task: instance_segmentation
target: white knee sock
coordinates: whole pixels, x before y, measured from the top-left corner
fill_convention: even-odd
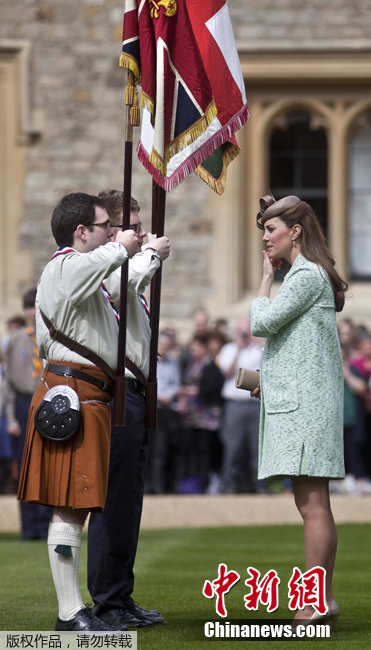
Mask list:
[[[50,523],[47,543],[52,574],[58,600],[59,612],[59,618],[65,621],[72,619],[75,615],[84,605],[80,594],[78,578],[80,552],[82,532],[82,525],[66,523]],[[72,557],[67,557],[54,551],[57,545],[67,545],[71,547]]]

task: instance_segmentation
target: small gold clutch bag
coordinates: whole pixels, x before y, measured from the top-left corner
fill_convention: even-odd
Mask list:
[[[260,372],[258,371],[248,370],[243,368],[239,368],[237,372],[235,383],[236,387],[242,389],[246,390],[251,392],[252,391],[259,386],[260,380]]]

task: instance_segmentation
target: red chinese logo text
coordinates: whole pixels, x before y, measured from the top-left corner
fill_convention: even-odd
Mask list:
[[[235,585],[240,579],[240,575],[233,570],[228,572],[226,564],[220,563],[218,570],[218,578],[212,581],[206,580],[205,581],[202,594],[208,598],[213,598],[216,594],[216,611],[219,616],[223,617],[227,617],[227,611],[225,605],[224,598],[225,594],[229,592],[233,585]]]
[[[291,610],[302,609],[307,605],[312,605],[319,614],[325,614],[327,610],[325,595],[325,584],[326,570],[321,567],[317,566],[303,573],[295,566],[293,573],[288,584],[289,590],[289,607]]]
[[[244,596],[245,606],[248,610],[258,610],[258,606],[259,602],[267,607],[267,612],[273,612],[278,608],[279,600],[278,587],[280,583],[280,579],[275,570],[268,571],[260,581],[260,572],[251,566],[247,570],[251,577],[245,581],[245,584],[251,588],[250,594]]]

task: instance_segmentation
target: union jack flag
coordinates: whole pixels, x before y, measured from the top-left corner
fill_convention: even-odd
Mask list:
[[[141,136],[137,151],[141,161],[161,187],[169,192],[194,171],[216,191],[222,193],[225,186],[227,165],[238,155],[239,148],[233,134],[245,123],[249,116],[243,79],[226,0],[126,0],[125,7],[122,52],[120,64],[133,72],[136,84],[142,84],[141,103],[143,109]]]

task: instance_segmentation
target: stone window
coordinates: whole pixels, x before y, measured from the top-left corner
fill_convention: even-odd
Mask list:
[[[349,212],[348,231],[349,243],[349,269],[351,278],[359,280],[371,280],[371,113],[358,119],[357,124],[351,132],[349,142]]]
[[[241,154],[228,173],[227,188],[221,200],[208,202],[214,221],[214,241],[211,259],[211,276],[217,278],[211,308],[223,305],[236,305],[236,313],[245,313],[261,282],[262,233],[255,227],[260,198],[271,188],[276,198],[293,192],[312,205],[320,219],[339,272],[351,285],[351,300],[346,302],[345,316],[370,319],[368,304],[371,299],[371,116],[371,54],[367,51],[265,51],[239,52],[251,117],[238,136]]]
[[[327,195],[328,191],[327,182],[327,143],[326,134],[323,129],[312,129],[311,124],[311,117],[309,113],[304,111],[295,111],[287,114],[281,123],[281,127],[274,130],[271,136],[270,145],[270,180],[269,185],[276,199],[291,194],[295,194],[311,205],[319,218],[326,234],[327,230]]]

